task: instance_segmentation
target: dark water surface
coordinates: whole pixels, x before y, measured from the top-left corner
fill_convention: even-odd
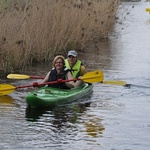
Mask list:
[[[78,102],[57,107],[51,110],[37,110],[29,111],[26,109],[25,96],[34,88],[22,89],[17,90],[8,96],[4,96],[0,97],[0,149],[17,150],[36,149],[67,150],[146,150],[150,150],[150,14],[145,12],[145,8],[150,7],[150,3],[143,2],[125,3],[126,7],[134,6],[124,23],[110,39],[101,41],[89,46],[88,50],[80,55],[89,70],[103,69],[105,80],[123,80],[132,86],[127,87],[96,83],[94,84],[93,93],[90,98],[86,98]],[[28,71],[27,74],[36,75],[45,75],[49,69],[48,67],[39,66]],[[20,85],[28,85],[36,80],[31,79],[29,80],[6,80],[7,83],[10,83],[15,86]],[[84,101],[91,101],[91,104],[87,106]],[[121,28],[125,28],[122,31]]]

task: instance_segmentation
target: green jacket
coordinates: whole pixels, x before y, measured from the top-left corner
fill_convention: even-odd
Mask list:
[[[79,60],[77,60],[74,66],[73,67],[73,68],[70,67],[68,59],[65,59],[65,64],[67,68],[71,70],[72,75],[74,78],[78,78],[80,75],[81,61]]]

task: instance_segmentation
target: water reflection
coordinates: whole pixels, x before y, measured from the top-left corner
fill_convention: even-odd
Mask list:
[[[12,112],[11,111],[14,106],[14,99],[13,101],[12,97],[5,95],[7,96],[0,96],[0,114],[2,114],[4,115],[6,113]]]
[[[79,53],[79,57],[83,62],[85,64],[86,68],[88,68],[89,71],[93,71],[93,69],[108,69],[106,68],[111,67],[112,61],[113,60],[112,55],[113,57],[111,49],[112,43],[110,39],[100,39],[102,40],[96,39],[98,40],[93,43],[90,43],[88,47],[86,47],[85,52],[83,52]]]
[[[49,117],[47,116],[54,118],[55,118],[53,124],[58,126],[62,126],[60,125],[64,123],[62,122],[66,122],[68,121],[72,123],[75,123],[78,117],[77,117],[78,115],[76,114],[80,113],[84,113],[82,112],[86,111],[86,107],[90,105],[90,103],[86,103],[84,104],[74,104],[76,105],[71,104],[65,105],[49,108],[40,108],[32,109],[27,107],[26,109],[26,113],[25,118],[26,116],[27,121],[34,121],[32,122],[37,121],[37,122],[39,121],[41,117]]]
[[[0,105],[7,105],[12,106],[14,101],[12,97],[8,95],[4,95],[6,96],[0,96]]]
[[[93,138],[101,137],[105,129],[101,122],[103,120],[99,118],[94,116],[95,115],[90,115],[86,116],[86,120],[82,118],[85,117],[85,111],[90,107],[90,103],[84,103],[86,104],[81,103],[83,104],[75,104],[59,106],[54,108],[44,109],[30,109],[28,108],[27,107],[25,116],[27,121],[31,122],[35,122],[44,124],[44,127],[47,128],[46,126],[48,125],[51,129],[53,126],[53,132],[59,132],[56,130],[60,130],[61,132],[66,132],[68,131],[61,131],[63,130],[67,128],[71,130],[73,132],[75,132],[75,130],[79,130],[80,129],[76,126],[81,126],[79,125],[83,124],[85,128],[84,132],[88,133],[85,135],[90,136]],[[31,129],[31,124],[30,127]]]
[[[101,119],[99,118],[94,118],[94,116],[91,116],[91,119],[90,119],[86,121],[85,122],[84,124],[86,128],[87,135],[89,135],[93,137],[93,138],[97,138],[101,136],[101,138],[105,129],[101,122]]]

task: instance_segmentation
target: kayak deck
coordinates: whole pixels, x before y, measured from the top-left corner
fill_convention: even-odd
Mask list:
[[[92,92],[93,86],[92,84],[84,83],[84,84],[76,88],[68,89],[61,89],[48,87],[44,87],[40,88],[37,90],[27,95],[26,100],[26,102],[28,106],[33,108],[38,107],[51,107],[65,103],[71,102],[81,98],[85,96],[90,94]]]

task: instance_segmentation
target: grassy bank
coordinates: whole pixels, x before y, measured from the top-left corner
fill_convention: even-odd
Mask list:
[[[97,37],[103,38],[107,38],[109,34],[112,30],[115,22],[115,17],[119,4],[119,0],[1,0],[0,7],[0,68],[0,72],[6,73],[14,71],[17,69],[23,69],[29,65],[31,65],[34,63],[39,63],[48,61],[57,53],[71,49],[78,49],[83,50],[87,43]]]

